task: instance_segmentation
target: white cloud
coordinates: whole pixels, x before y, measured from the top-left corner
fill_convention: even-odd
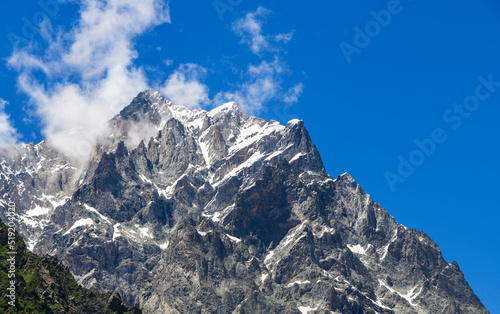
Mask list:
[[[67,33],[60,32],[51,38],[45,36],[49,47],[41,54],[30,47],[14,51],[8,61],[10,66],[19,72],[18,85],[21,91],[28,95],[32,104],[42,120],[44,127],[43,132],[56,146],[71,157],[85,159],[96,138],[105,134],[104,122],[116,114],[140,92],[149,86],[142,68],[134,66],[133,62],[137,57],[137,52],[134,48],[133,39],[158,25],[170,22],[169,9],[164,0],[82,0],[79,19]],[[46,21],[44,27],[51,27]]]
[[[293,35],[293,31],[288,33],[283,33],[279,34],[274,37],[275,42],[284,42],[282,43],[286,44],[292,39]]]
[[[167,67],[171,66],[174,62],[174,60],[170,59],[167,59],[163,60],[163,62]]]
[[[288,33],[281,33],[275,36],[264,35],[262,31],[265,17],[271,13],[269,10],[259,6],[255,12],[248,13],[242,18],[233,23],[232,28],[236,35],[241,36],[241,43],[248,45],[251,52],[259,57],[261,63],[255,64],[249,64],[245,73],[240,77],[244,79],[241,83],[235,85],[231,90],[218,93],[214,98],[214,103],[219,104],[223,102],[232,101],[237,102],[245,113],[255,114],[267,110],[270,103],[274,102],[272,110],[275,112],[279,111],[277,107],[279,103],[289,106],[297,102],[303,91],[303,87],[302,83],[295,84],[293,87],[288,88],[285,83],[285,77],[291,73],[285,61],[279,56],[281,52],[281,48],[275,47],[269,42],[268,38],[273,38],[276,43],[287,43],[293,38],[293,31]],[[260,53],[264,51],[273,53],[265,56]]]
[[[302,95],[303,91],[303,84],[301,83],[299,83],[289,89],[288,91],[284,96],[284,102],[288,104],[289,105],[291,105],[298,102],[299,97]]]
[[[4,147],[16,143],[18,135],[15,129],[11,124],[9,115],[5,113],[5,105],[9,103],[0,97],[0,147]]]
[[[138,54],[134,46],[135,38],[163,23],[170,23],[169,9],[164,0],[80,0],[81,9],[79,18],[69,31],[65,32],[51,26],[49,21],[43,22],[41,32],[48,48],[40,52],[40,47],[29,47],[14,51],[8,61],[10,66],[19,72],[18,88],[28,96],[35,112],[43,123],[43,133],[55,145],[69,156],[84,162],[97,139],[108,134],[105,123],[130,102],[133,97],[150,86],[145,69],[134,64]],[[258,58],[259,62],[250,65],[243,71],[238,71],[240,80],[227,91],[216,94],[212,101],[209,97],[209,88],[203,83],[208,71],[199,65],[188,63],[180,65],[159,88],[174,103],[191,108],[201,107],[233,100],[239,103],[245,112],[254,114],[268,109],[269,104],[273,104],[272,110],[276,111],[276,104],[281,104],[283,108],[298,101],[303,89],[302,83],[291,86],[286,83],[285,76],[290,74],[285,61],[280,56],[282,47],[272,46],[291,41],[293,33],[282,33],[275,36],[265,35],[262,31],[266,16],[272,12],[260,7],[233,23],[233,30]],[[5,124],[5,134],[14,134],[12,130]],[[173,65],[173,60],[165,60],[164,65],[169,66]],[[0,115],[4,120],[8,122],[8,116]],[[265,51],[270,52],[264,56],[260,54]]]
[[[196,64],[188,63],[190,64],[183,64],[168,77],[162,89],[163,94],[176,105],[181,105],[190,108],[198,108],[209,104],[208,87],[200,82],[206,75],[206,69]]]
[[[247,72],[244,76],[248,80],[237,85],[233,90],[219,93],[214,97],[214,102],[219,104],[224,102],[235,101],[241,107],[243,111],[251,114],[255,114],[265,109],[265,104],[271,100],[280,98],[281,94],[281,83],[282,81],[281,74],[286,72],[285,65],[276,58],[273,62],[263,61],[257,65],[249,65]]]
[[[267,37],[262,34],[262,26],[265,18],[271,11],[260,6],[255,12],[248,13],[245,17],[238,20],[232,25],[233,30],[237,35],[241,36],[241,43],[246,44],[250,47],[250,49],[254,54],[259,55],[261,51],[265,50],[269,50],[271,48],[269,43]]]

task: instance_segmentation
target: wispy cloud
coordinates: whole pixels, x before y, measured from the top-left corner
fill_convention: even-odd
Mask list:
[[[169,99],[175,104],[185,106],[189,108],[197,108],[205,106],[209,103],[208,87],[200,81],[206,77],[207,70],[199,65],[190,63],[188,64],[183,64],[168,77],[161,91]]]
[[[283,99],[286,104],[288,105],[292,105],[298,102],[299,98],[302,94],[303,92],[303,85],[302,83],[298,83],[289,89],[287,93],[285,94]]]
[[[248,13],[244,18],[239,19],[233,23],[232,28],[235,33],[241,37],[241,43],[246,44],[250,47],[250,49],[254,54],[259,55],[261,51],[265,50],[269,50],[271,47],[268,41],[268,36],[263,35],[262,27],[265,21],[265,17],[271,13],[271,11],[260,6],[255,12]]]
[[[9,103],[0,97],[0,148],[2,148],[16,143],[18,137],[17,133],[15,129],[12,125],[10,121],[10,117],[5,112],[5,106]]]
[[[292,32],[286,33],[281,33],[275,36],[274,37],[275,42],[287,44],[291,39],[292,41],[293,35],[293,30]]]
[[[174,60],[170,59],[167,59],[163,60],[164,65],[168,67],[172,65],[174,62]]]
[[[238,84],[232,90],[218,93],[214,98],[214,102],[219,104],[224,102],[231,101],[237,102],[244,112],[252,114],[258,113],[264,109],[266,103],[273,99],[278,98],[281,92],[282,74],[286,71],[285,64],[281,62],[277,57],[271,62],[263,60],[259,65],[249,65],[244,77],[248,79]]]
[[[286,33],[281,33],[275,36],[263,34],[263,26],[266,21],[265,18],[272,13],[271,11],[259,6],[256,11],[248,13],[242,18],[233,23],[232,28],[235,34],[241,37],[241,43],[248,45],[250,52],[258,56],[261,62],[254,64],[249,64],[247,69],[241,77],[242,81],[234,86],[231,90],[218,93],[214,98],[214,102],[217,103],[228,101],[236,101],[244,111],[251,114],[255,114],[268,109],[267,107],[271,102],[275,102],[273,110],[275,112],[280,111],[276,107],[276,103],[283,103],[282,108],[287,107],[297,102],[302,93],[304,88],[302,83],[298,83],[291,87],[286,86],[286,76],[292,74],[285,60],[280,56],[283,51],[282,45],[286,44],[293,38],[293,31]],[[284,119],[288,114],[281,115]],[[270,41],[274,38],[274,43]]]
[[[133,45],[133,39],[158,25],[170,22],[169,8],[164,0],[82,0],[79,19],[68,32],[58,32],[52,37],[44,36],[49,48],[41,53],[30,47],[14,51],[8,62],[11,67],[19,72],[18,85],[21,91],[28,95],[32,104],[42,120],[44,126],[43,133],[51,139],[52,143],[69,155],[76,158],[86,157],[89,147],[101,133],[104,123],[128,103],[136,94],[149,86],[143,70],[132,63],[139,56]],[[44,21],[41,28],[51,28],[49,21]]]

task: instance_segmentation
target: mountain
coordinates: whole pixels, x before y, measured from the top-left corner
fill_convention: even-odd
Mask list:
[[[488,313],[467,283],[457,263],[444,261],[438,246],[425,233],[401,226],[347,174],[333,178],[326,173],[321,158],[302,121],[293,120],[284,125],[243,114],[235,103],[227,103],[210,111],[189,109],[172,104],[155,91],[144,91],[108,123],[109,133],[102,136],[90,153],[89,162],[79,166],[50,147],[50,141],[20,146],[0,163],[0,193],[15,202],[19,212],[19,230],[34,253],[55,255],[66,264],[79,283],[96,291],[118,291],[128,304],[138,303],[145,313],[258,313],[266,311],[280,313]]]
[[[28,250],[22,238],[15,232],[10,231],[13,236],[9,236],[9,228],[0,220],[0,263],[3,267],[0,271],[0,308],[3,313],[142,313],[136,308],[130,308],[124,304],[119,295],[114,292],[103,294],[93,292],[78,285],[69,271],[70,270],[54,257],[49,255],[37,256]],[[6,271],[12,263],[8,260],[12,257],[11,251],[16,252],[15,259],[15,277],[8,276],[11,272]],[[12,279],[15,283],[16,299],[12,300],[6,296]],[[9,243],[9,237],[13,238],[14,243]],[[7,303],[13,301],[14,305]],[[10,249],[13,244],[14,250]]]

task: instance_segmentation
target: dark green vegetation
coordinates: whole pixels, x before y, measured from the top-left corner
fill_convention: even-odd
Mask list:
[[[8,228],[1,220],[0,222],[0,313],[142,313],[136,307],[131,308],[126,306],[117,293],[97,293],[82,287],[77,283],[67,268],[55,257],[47,255],[39,256],[32,253],[28,250],[22,238],[15,232],[16,269],[14,278],[8,278],[9,263]],[[8,297],[10,282],[15,279],[16,298],[14,307],[8,304],[10,300]]]

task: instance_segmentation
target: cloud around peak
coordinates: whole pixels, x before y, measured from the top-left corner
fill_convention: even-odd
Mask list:
[[[161,89],[162,93],[175,104],[184,106],[190,108],[190,109],[195,108],[203,107],[209,104],[208,87],[201,82],[205,77],[207,73],[206,69],[196,64],[190,63],[186,64],[182,64],[170,75]]]
[[[15,49],[8,61],[8,65],[18,72],[18,88],[27,95],[34,112],[41,118],[44,135],[48,137],[55,146],[71,157],[78,159],[86,158],[88,147],[92,145],[98,137],[104,135],[104,123],[123,108],[139,92],[148,88],[148,81],[142,68],[134,65],[134,61],[138,56],[133,40],[147,31],[163,23],[170,23],[169,5],[163,0],[82,0],[79,18],[69,31],[53,33],[48,30],[52,28],[48,19],[41,24],[41,31],[47,44],[46,49],[41,52],[31,46]]]
[[[134,45],[136,39],[157,26],[171,21],[169,5],[164,0],[81,0],[80,5],[80,16],[67,32],[53,27],[48,20],[41,23],[45,49],[31,46],[15,49],[8,61],[8,65],[18,73],[17,84],[20,91],[28,96],[31,111],[40,118],[43,126],[42,132],[54,146],[70,157],[84,162],[98,138],[108,136],[107,122],[122,109],[140,92],[152,87],[161,92],[173,103],[191,108],[209,107],[232,101],[237,102],[245,113],[255,114],[280,107],[285,109],[297,102],[304,88],[302,83],[288,83],[288,77],[292,72],[283,56],[285,46],[293,37],[293,31],[274,35],[263,32],[266,19],[273,14],[270,10],[260,7],[232,23],[232,31],[249,50],[250,59],[255,60],[229,73],[236,76],[222,91],[216,91],[212,97],[205,82],[210,72],[218,70],[189,62],[182,63],[162,81],[151,81],[147,76],[147,70],[137,64],[138,53]],[[8,116],[0,111],[0,135],[8,142],[15,142],[15,130],[9,122]],[[174,60],[164,59],[165,66],[171,66]],[[290,116],[284,116],[282,120],[288,120]]]

